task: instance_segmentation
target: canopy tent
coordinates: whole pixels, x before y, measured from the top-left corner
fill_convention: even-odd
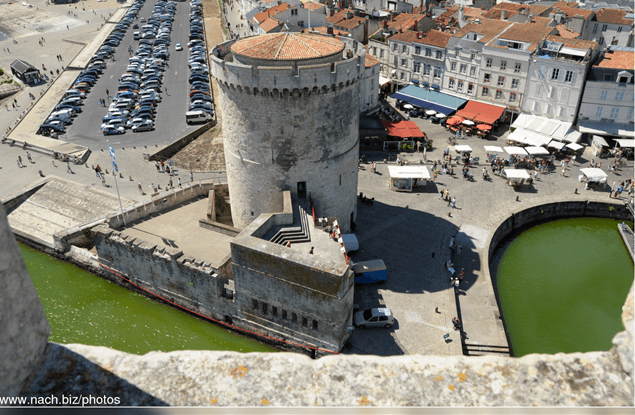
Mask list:
[[[543,146],[548,144],[551,140],[549,137],[531,132],[527,131],[527,138],[526,138],[524,143],[529,145],[536,146]]]
[[[472,120],[479,123],[489,124],[493,124],[500,119],[506,107],[502,107],[469,100],[466,105],[465,108],[457,113],[465,118]]]
[[[517,132],[524,134],[528,137],[532,137],[534,139],[529,143],[539,146],[545,145],[552,140],[571,142],[579,142],[581,138],[581,134],[572,128],[572,123],[529,114],[520,114],[516,120],[512,123],[511,127]]]
[[[468,145],[458,145],[454,146],[455,150],[460,153],[469,153],[473,151],[471,147]]]
[[[615,139],[615,143],[616,142],[623,148],[635,148],[635,140],[631,139]]]
[[[392,95],[392,98],[399,99],[421,108],[426,109],[433,110],[447,115],[455,111],[460,107],[465,104],[466,100],[436,91],[431,89],[418,87],[413,85],[408,85]]]
[[[562,150],[563,147],[565,147],[565,143],[555,140],[553,140],[547,144],[548,149],[549,148],[553,148],[557,150]]]
[[[388,135],[403,138],[408,138],[412,137],[419,138],[424,138],[425,136],[413,121],[402,121],[398,122],[382,121],[382,123],[387,130]]]
[[[501,152],[504,150],[500,147],[496,146],[484,146],[485,151],[488,152]]]
[[[379,78],[379,85],[382,86],[390,82],[390,79],[388,78],[386,78],[380,75]]]
[[[504,149],[508,154],[513,155],[527,155],[527,152],[521,147],[507,146],[509,147],[504,147]]]
[[[461,123],[465,125],[471,126],[475,124],[473,121],[469,120],[465,120]]]
[[[390,177],[389,184],[390,190],[401,191],[412,191],[414,187],[422,186],[426,185],[431,176],[427,166],[414,166],[388,166]]]
[[[548,155],[549,153],[550,152],[546,149],[542,147],[528,147],[524,149],[531,155]]]
[[[574,151],[577,151],[583,148],[583,146],[579,144],[575,143],[569,143],[565,145],[568,148]]]
[[[598,168],[583,168],[585,169],[580,169],[581,173],[582,173],[588,177],[589,181],[602,182],[602,180],[606,181],[606,179],[608,176],[604,171]]]
[[[529,179],[530,175],[526,170],[522,169],[506,169],[508,168],[504,169],[504,174],[510,179]]]
[[[517,130],[513,132],[507,137],[507,140],[516,142],[520,143],[524,143],[526,139],[526,135]]]
[[[462,123],[464,120],[464,118],[456,115],[454,116],[449,118],[446,122],[447,125],[452,126],[458,125]]]
[[[476,128],[483,131],[490,131],[492,130],[492,126],[487,124],[478,124]]]
[[[582,133],[597,134],[614,136],[627,137],[631,138],[635,137],[635,133],[634,124],[610,123],[586,120],[579,120],[579,131]]]

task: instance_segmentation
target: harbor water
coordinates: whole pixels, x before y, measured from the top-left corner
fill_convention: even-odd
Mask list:
[[[547,354],[611,350],[613,337],[624,329],[621,319],[622,309],[633,280],[634,271],[632,259],[617,229],[618,220],[587,218],[578,218],[554,221],[538,225],[519,234],[508,245],[500,261],[496,274],[496,283],[501,307],[514,355],[518,357],[532,353],[543,353]]]
[[[66,262],[51,257],[30,247],[20,244],[20,248],[29,273],[42,302],[52,332],[49,341],[60,343],[78,343],[97,346],[104,346],[129,353],[144,354],[151,351],[206,350],[248,352],[275,352],[275,349],[173,308],[153,301],[94,275]]]

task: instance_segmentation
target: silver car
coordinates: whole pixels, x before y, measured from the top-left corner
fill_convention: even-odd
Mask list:
[[[381,327],[390,328],[394,323],[392,312],[389,308],[373,308],[355,313],[354,318],[354,322],[355,326],[360,328],[371,327]]]

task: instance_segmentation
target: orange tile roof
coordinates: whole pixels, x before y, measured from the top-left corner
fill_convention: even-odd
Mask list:
[[[612,52],[607,52],[604,57],[595,67],[615,69],[626,69],[635,70],[635,52],[617,51]]]
[[[266,34],[242,39],[233,44],[231,49],[234,54],[256,59],[269,60],[301,60],[325,57],[341,52],[345,46],[341,41],[333,37],[316,34],[297,33],[285,32],[284,33]]]
[[[488,19],[499,20],[501,19],[502,9],[498,8],[493,8],[486,12],[483,16],[483,17]],[[508,10],[506,15],[507,19],[517,14],[518,14],[518,12],[513,10]],[[506,4],[508,3],[504,3],[502,4]]]
[[[343,9],[332,15],[334,16],[327,17],[327,22],[332,23],[336,23],[346,18],[346,12],[350,13],[354,15],[354,11],[351,9]]]
[[[303,2],[305,6],[305,8],[310,8],[311,11],[313,11],[321,8],[326,6],[326,4],[314,2],[306,3],[308,2]]]
[[[481,17],[484,15],[485,11],[479,8],[469,7],[464,7],[464,16],[469,17]]]
[[[366,68],[371,67],[375,65],[380,64],[380,61],[378,60],[373,56],[368,53],[365,56],[365,66]]]
[[[539,15],[551,8],[551,6],[547,6],[536,4],[528,5],[524,4],[510,3],[504,2],[506,3],[500,3],[495,5],[491,10],[505,10],[519,12],[523,9],[529,9],[529,12],[535,15]]]
[[[449,25],[450,18],[458,11],[459,7],[457,6],[453,6],[450,8],[445,12],[438,16],[436,20],[438,24],[443,25]]]
[[[598,22],[615,24],[624,25],[632,25],[635,21],[632,19],[626,19],[625,16],[628,12],[622,9],[608,9],[600,9],[596,11],[596,19]]]
[[[447,45],[449,40],[452,36],[451,33],[444,32],[436,30],[431,30],[424,33],[422,37],[414,42],[423,44],[428,45],[445,48]]]
[[[274,16],[279,13],[288,9],[289,5],[285,3],[283,3],[276,6],[269,8],[266,10],[257,14],[253,17],[259,24],[263,22],[268,18]]]
[[[312,31],[316,31],[322,34],[328,34],[328,27],[326,26],[320,26],[318,27],[312,27],[311,29]],[[343,30],[333,28],[333,34],[337,36],[346,36],[350,34],[350,32]]]
[[[416,24],[420,20],[424,17],[423,15],[406,13],[401,13],[394,18],[394,20],[388,22],[387,27],[394,30],[409,30],[413,29]]]
[[[536,17],[534,17],[530,23],[516,23],[502,34],[498,36],[498,38],[527,42],[531,42],[530,46],[527,49],[527,51],[534,51],[536,47],[545,35],[552,31],[553,27],[548,27],[547,24],[551,19],[539,17],[535,22]]]
[[[274,18],[269,18],[264,21],[264,22],[260,23],[260,27],[263,31],[267,33],[278,26],[278,25],[282,24],[282,22]]]
[[[479,43],[487,43],[498,35],[514,23],[512,22],[486,19],[482,19],[480,24],[478,23],[471,23],[465,26],[451,36],[460,38],[471,32],[477,33],[484,36],[479,41]]]
[[[599,44],[593,41],[577,39],[569,39],[553,35],[549,35],[546,39],[550,41],[562,43],[567,47],[586,50],[590,48],[593,49]]]
[[[365,23],[366,19],[361,17],[356,17],[356,16],[351,18],[342,20],[336,23],[334,23],[334,26],[342,27],[346,29],[353,29],[360,25]]]
[[[405,30],[407,31],[400,32],[395,34],[389,38],[390,40],[399,41],[407,43],[411,43],[417,40],[418,33],[414,31],[410,30]]]
[[[570,39],[574,39],[579,37],[580,33],[573,31],[569,30],[564,24],[559,24],[555,27],[558,32],[560,37]]]
[[[557,4],[553,6],[552,12],[561,11],[567,15],[567,17],[572,17],[576,15],[582,15],[585,19],[590,17],[594,12],[593,10],[581,9],[575,7],[557,6]],[[565,2],[560,2],[563,3]]]

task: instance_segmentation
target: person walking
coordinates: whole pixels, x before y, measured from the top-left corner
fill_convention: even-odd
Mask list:
[[[22,161],[21,156],[18,156],[17,163],[19,168],[23,167],[23,165]]]
[[[193,182],[194,178],[193,173],[191,170],[189,175],[191,182]]]
[[[27,158],[30,163],[33,163],[30,153],[27,150],[26,154]]]
[[[109,96],[109,91],[107,88],[106,91],[105,90],[107,96]]]
[[[101,178],[102,186],[106,187],[106,184],[105,177],[102,176]]]
[[[160,164],[161,172],[165,171],[165,167],[163,161],[161,161]]]
[[[452,320],[453,326],[455,331],[460,329],[460,324],[461,324],[459,319],[457,318],[459,317],[454,317]]]
[[[155,166],[158,172],[160,172],[160,166],[158,161],[155,161]]]
[[[73,172],[70,165],[70,162],[67,162],[67,173],[71,173],[72,174]]]
[[[138,182],[138,189],[140,192],[140,194],[144,195],[145,193],[143,192],[142,183],[140,182]]]
[[[57,167],[55,163],[55,161],[53,158],[52,163],[53,167]]]
[[[167,172],[170,177],[171,175],[171,170],[169,166],[167,164],[165,167],[165,171]]]
[[[168,183],[168,189],[173,188],[173,182],[172,177],[170,177]]]
[[[452,200],[452,208],[455,209],[456,207],[455,208],[456,202],[456,197],[453,197]]]
[[[181,187],[182,187],[181,180],[180,178],[177,178],[178,186]]]

